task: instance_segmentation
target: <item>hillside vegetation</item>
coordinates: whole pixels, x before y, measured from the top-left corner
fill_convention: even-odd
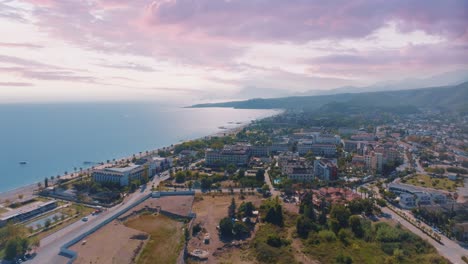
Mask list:
[[[381,110],[398,113],[403,112],[407,113],[416,112],[418,108],[429,108],[462,112],[467,114],[468,108],[466,102],[468,99],[468,81],[459,85],[408,90],[359,93],[352,93],[331,95],[290,97],[266,99],[252,99],[244,101],[239,101],[219,103],[195,105],[191,107],[230,107],[242,109],[284,109],[314,111],[358,112],[365,111],[369,109],[376,110]]]

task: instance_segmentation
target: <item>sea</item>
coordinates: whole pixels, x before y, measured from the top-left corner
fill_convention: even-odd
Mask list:
[[[71,172],[76,168],[87,168],[96,163],[129,156],[179,143],[183,141],[220,133],[234,127],[248,124],[252,121],[277,114],[278,110],[253,110],[222,108],[186,108],[146,102],[142,103],[79,103],[57,104],[0,104],[0,193],[26,185],[41,181],[46,177],[63,175],[65,171]]]

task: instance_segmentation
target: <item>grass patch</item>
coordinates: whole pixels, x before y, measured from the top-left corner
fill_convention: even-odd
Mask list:
[[[60,212],[65,215],[67,215],[67,219],[63,222],[48,229],[38,234],[37,235],[39,239],[41,239],[49,235],[50,234],[57,232],[57,231],[66,227],[78,221],[83,217],[92,213],[95,209],[88,207],[87,207],[80,205],[74,204],[70,206],[69,207],[60,209],[57,211],[50,212],[50,213],[43,216],[41,217],[43,217]],[[78,214],[78,216],[75,215]]]
[[[281,228],[267,223],[260,226],[260,227],[251,243],[251,249],[253,254],[256,258],[258,262],[263,263],[283,263],[292,264],[297,263],[295,262],[290,243],[287,239],[287,232],[285,228]]]
[[[387,232],[376,232],[375,237],[367,237],[367,239],[360,239],[353,236],[348,236],[345,241],[339,238],[331,239],[327,239],[323,236],[319,233],[311,232],[308,239],[303,241],[304,245],[304,253],[318,260],[323,263],[338,263],[340,258],[350,258],[353,263],[398,263],[402,264],[421,263],[437,263],[442,264],[449,263],[447,260],[437,254],[436,250],[430,244],[408,231],[393,227],[383,224]]]
[[[183,234],[183,230],[184,224],[162,215],[147,215],[143,214],[126,222],[125,225],[128,227],[148,233],[150,236],[149,240],[138,257],[137,263],[153,263],[155,264],[176,263],[178,256],[182,249],[184,241]]]
[[[457,187],[463,187],[463,184],[461,180],[453,181],[446,178],[433,178],[427,175],[419,174],[417,174],[406,179],[404,183],[411,184],[411,185],[437,189],[451,191],[455,191]]]
[[[4,213],[8,212],[8,210],[2,207],[0,207],[0,215]]]

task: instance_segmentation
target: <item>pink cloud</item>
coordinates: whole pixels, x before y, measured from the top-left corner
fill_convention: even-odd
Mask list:
[[[34,5],[32,13],[36,26],[46,33],[83,48],[97,50],[107,53],[120,53],[142,55],[160,61],[169,61],[207,69],[220,69],[228,71],[246,70],[236,61],[253,44],[263,43],[282,44],[302,44],[306,42],[324,39],[334,40],[359,39],[367,36],[391,22],[396,22],[397,29],[404,32],[420,30],[432,35],[443,36],[447,41],[440,44],[410,47],[401,50],[369,51],[352,51],[342,54],[330,47],[322,47],[325,51],[334,53],[330,56],[304,60],[311,68],[323,73],[340,73],[344,75],[359,72],[383,73],[390,70],[401,71],[403,66],[416,68],[466,65],[467,58],[464,54],[468,40],[468,2],[464,0],[367,0],[225,0],[101,0],[89,1],[67,0],[24,0]],[[30,78],[74,78],[64,76],[73,75],[59,71],[54,73],[29,73]],[[131,69],[144,71],[151,69],[132,65]],[[125,65],[104,65],[116,68],[129,68]],[[12,58],[2,58],[15,62]],[[10,15],[15,13],[8,9]]]
[[[400,27],[405,30],[411,30],[420,29],[432,34],[446,34],[456,36],[463,34],[467,31],[468,13],[468,2],[461,0],[438,1],[398,0],[388,1],[384,0],[368,1],[357,0],[351,1],[340,1],[336,0],[326,1],[296,0],[256,0],[222,1],[200,0],[196,1],[188,0],[158,0],[149,6],[146,21],[155,27],[171,27],[184,34],[198,34],[238,40],[273,41],[306,41],[327,38],[335,39],[364,37],[393,19],[400,22]]]
[[[14,43],[0,42],[0,47],[15,48],[32,48],[34,49],[43,48],[43,46],[35,44],[29,43]]]
[[[33,83],[21,82],[0,82],[0,86],[13,87],[26,87],[35,85]]]

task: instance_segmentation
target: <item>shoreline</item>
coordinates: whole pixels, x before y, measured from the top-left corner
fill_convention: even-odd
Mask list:
[[[176,142],[168,146],[157,148],[157,149],[141,151],[141,156],[139,153],[129,154],[131,155],[115,159],[115,162],[105,163],[102,166],[100,163],[96,163],[85,169],[71,172],[66,175],[59,175],[62,177],[59,179],[72,179],[78,177],[80,173],[88,173],[95,169],[102,169],[114,165],[114,163],[130,159],[134,157],[140,158],[148,155],[152,155],[157,154],[159,150],[167,149],[168,148],[170,149],[177,145],[190,141],[204,139],[208,137],[221,137],[236,134],[243,129],[248,126],[253,122],[276,116],[284,113],[284,110],[276,110],[276,113],[272,113],[272,115],[256,119],[253,119],[241,124],[236,124],[232,127],[229,127],[220,131],[207,135],[191,139],[187,139]],[[25,185],[21,186],[8,190],[0,192],[0,204],[7,200],[12,201],[18,199],[18,195],[23,195],[24,199],[29,196],[32,196],[37,188],[37,184],[39,183],[43,184],[43,181],[38,181]],[[49,178],[56,175],[52,175],[47,177],[51,183],[55,183],[57,178],[53,180]]]

